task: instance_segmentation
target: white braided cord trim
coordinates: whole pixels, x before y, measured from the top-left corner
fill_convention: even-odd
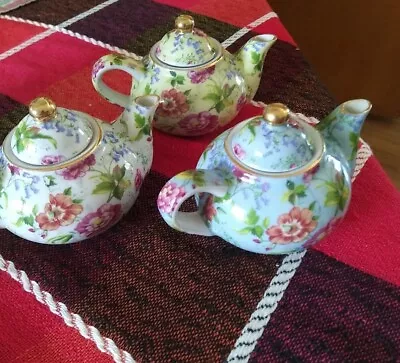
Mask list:
[[[102,42],[76,32],[64,28],[76,21],[81,20],[81,18],[66,25],[62,23],[58,25],[53,25],[12,16],[6,15],[0,15],[0,19],[2,19],[24,23],[48,29],[48,31],[41,33],[14,47],[0,55],[0,60],[2,60],[37,42],[38,41],[47,37],[55,32],[59,32],[81,40],[94,45],[110,50],[110,51],[128,56],[138,60],[142,59],[142,57],[132,52],[128,52],[127,50]],[[262,24],[272,18],[276,18],[277,14],[274,12],[270,12],[244,27],[225,40],[222,45],[225,49],[256,27]],[[112,2],[119,1],[117,0],[109,0]]]
[[[5,260],[0,253],[0,270],[6,272],[23,286],[24,290],[34,295],[38,301],[47,306],[51,312],[61,317],[67,326],[72,327],[78,330],[82,336],[95,342],[98,349],[112,356],[115,362],[120,363],[133,363],[135,362],[131,355],[127,352],[118,348],[113,340],[102,336],[98,330],[94,327],[86,324],[80,316],[69,311],[65,304],[55,301],[50,293],[41,290],[38,283],[29,279],[25,271],[16,269],[13,262]],[[9,56],[38,41],[55,32],[59,32],[109,50],[132,57],[136,59],[141,59],[142,57],[122,49],[66,29],[61,26],[67,26],[73,23],[73,22],[66,25],[63,23],[57,26],[15,17],[7,15],[0,15],[0,19],[4,19],[28,24],[48,29],[48,30],[42,38],[38,39],[34,37],[16,47],[16,51],[9,53],[5,58],[4,53],[0,55],[0,60],[4,59]],[[228,46],[250,31],[255,27],[261,24],[271,18],[276,17],[276,13],[268,13],[234,34],[223,43],[224,48]],[[119,0],[111,0],[106,3],[112,3]],[[91,11],[88,15],[96,11]]]
[[[108,0],[78,15],[59,24],[57,27],[53,26],[46,26],[47,30],[34,36],[20,44],[0,54],[0,61],[5,59],[12,55],[17,53],[35,43],[45,38],[58,31],[61,31],[61,29],[69,26],[74,23],[83,19],[88,16],[93,14],[114,3],[119,0]],[[34,22],[22,20],[22,21],[27,23],[39,26],[46,25],[43,23]],[[5,15],[1,15],[0,19],[15,20],[12,17]],[[20,18],[14,18],[17,19],[22,19]]]
[[[243,329],[232,350],[227,359],[228,363],[247,362],[256,346],[270,320],[272,314],[276,309],[297,269],[300,265],[307,251],[292,253],[284,258],[277,272],[256,308],[245,327]],[[367,161],[372,154],[371,147],[361,139],[362,144],[357,153],[355,169],[352,178],[352,182],[358,176]],[[317,118],[309,118],[297,112],[297,116],[312,124],[318,123]],[[253,102],[258,107],[263,107],[263,102]]]
[[[268,288],[265,292],[263,297],[258,304],[256,309],[252,314],[248,322],[242,331],[241,335],[237,340],[233,349],[227,359],[227,362],[246,362],[250,356],[270,319],[271,316],[277,307],[291,279],[294,275],[304,256],[306,251],[292,253],[283,259],[282,263],[273,279],[272,279]]]
[[[352,178],[352,181],[354,181],[361,171],[367,161],[372,155],[373,154],[371,149],[369,145],[361,138],[360,139],[361,143],[361,147],[358,149],[357,154],[355,167]]]
[[[1,270],[7,273],[16,281],[20,283],[25,291],[34,295],[39,302],[47,306],[52,313],[61,317],[68,326],[77,329],[82,336],[94,342],[100,351],[108,354],[118,363],[133,363],[135,362],[131,355],[127,352],[118,348],[113,340],[110,339],[101,335],[97,328],[86,324],[83,320],[80,315],[70,312],[65,304],[54,300],[51,294],[41,289],[38,283],[29,279],[25,271],[17,269],[13,262],[5,260],[0,254],[0,270]]]
[[[276,18],[277,14],[274,12],[270,12],[249,24],[245,27],[241,29],[225,40],[222,44],[223,47],[226,48],[234,43],[239,39],[249,32],[253,29],[262,24],[268,20],[272,18]]]
[[[286,256],[260,302],[247,323],[228,358],[228,362],[247,362],[264,330],[290,282],[307,251],[302,251]],[[65,324],[76,329],[86,338],[94,341],[99,350],[112,356],[115,362],[128,363],[135,362],[129,353],[118,348],[112,339],[103,337],[95,327],[86,325],[78,314],[70,313],[65,304],[55,301],[49,293],[41,290],[37,282],[30,280],[24,271],[16,269],[12,261],[6,261],[0,254],[0,269],[6,272],[23,286],[24,290],[34,295],[38,301],[48,306],[51,312],[63,318]],[[138,59],[143,58],[133,53],[125,50],[66,29],[64,27],[68,26],[74,22],[67,24],[62,23],[57,26],[47,24],[6,15],[0,15],[0,19],[6,19],[42,27],[52,32],[46,36],[55,32],[59,32],[106,49]],[[270,19],[277,17],[276,13],[270,12],[241,29],[222,43],[224,48],[229,46],[256,27]],[[372,154],[370,147],[362,140],[362,145],[358,152],[353,180],[360,172],[365,163]],[[264,107],[265,103],[258,101],[251,101],[252,104],[258,107]],[[311,117],[307,119],[315,124],[319,121]],[[113,3],[119,0],[110,0],[105,3]],[[29,46],[32,42],[17,51]],[[4,53],[0,55],[0,60],[5,58],[1,58]],[[93,12],[78,19],[79,20]],[[301,117],[305,115],[297,114]]]
[[[41,22],[33,21],[25,19],[12,16],[4,15],[0,15],[0,19],[3,19],[18,22],[25,23],[36,26],[52,30],[55,32],[59,32],[70,36],[94,45],[98,46],[116,53],[122,54],[133,58],[139,60],[142,58],[134,53],[128,51],[124,49],[102,42],[81,34],[61,27],[56,25],[46,24]]]

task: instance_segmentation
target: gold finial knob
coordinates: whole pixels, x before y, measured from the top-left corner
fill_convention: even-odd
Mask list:
[[[29,108],[29,113],[36,121],[41,122],[45,122],[55,117],[56,113],[56,106],[54,102],[50,99],[46,97],[40,97],[35,99],[30,103]]]
[[[194,20],[192,16],[188,15],[181,15],[177,17],[175,21],[175,25],[176,29],[180,31],[185,33],[190,32],[192,32],[194,27]]]
[[[264,110],[263,115],[264,119],[269,123],[275,125],[286,123],[289,117],[289,108],[285,105],[281,103],[271,103],[266,106]]]

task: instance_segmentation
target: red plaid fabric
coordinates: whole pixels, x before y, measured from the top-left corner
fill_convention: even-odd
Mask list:
[[[0,283],[2,294],[0,301],[0,362],[59,362],[162,361],[245,361],[395,361],[399,358],[400,318],[399,293],[400,271],[397,257],[400,253],[400,196],[375,158],[367,155],[355,181],[350,209],[341,227],[307,253],[303,260],[298,256],[291,260],[261,256],[250,256],[234,248],[225,248],[218,239],[208,240],[182,238],[179,251],[170,249],[177,236],[159,224],[163,239],[155,241],[170,262],[177,256],[193,259],[195,268],[187,264],[175,268],[186,288],[191,283],[196,283],[198,295],[188,302],[186,312],[180,299],[189,292],[174,285],[166,267],[159,270],[163,277],[149,281],[139,280],[150,273],[136,266],[152,259],[162,264],[162,255],[139,253],[133,247],[148,241],[144,235],[132,231],[128,219],[92,246],[84,243],[77,247],[52,247],[34,246],[1,230],[0,261]],[[267,57],[262,83],[256,97],[257,102],[284,101],[294,111],[320,119],[335,106],[335,102],[304,60],[290,35],[265,1],[213,0],[106,1],[92,0],[86,2],[38,0],[0,17],[0,117],[3,136],[26,113],[26,105],[35,97],[45,94],[64,107],[81,110],[107,121],[113,120],[122,110],[101,98],[92,87],[90,77],[93,64],[101,55],[125,50],[143,55],[172,26],[174,17],[182,12],[194,15],[206,31],[222,42],[240,30],[244,34],[228,48],[233,51],[252,35],[259,33],[274,33],[280,38]],[[205,147],[219,132],[189,141],[154,131],[155,158],[148,186],[140,202],[143,210],[154,213],[150,200],[165,180],[180,171],[193,168]],[[284,295],[275,312],[266,303],[255,309],[279,274]],[[105,78],[114,88],[127,92],[130,80],[122,73]],[[248,105],[228,127],[262,111],[254,105]],[[95,277],[101,266],[106,266],[131,288],[127,293],[106,270]],[[256,310],[262,325],[259,336],[252,327],[250,316]],[[106,296],[104,291],[111,291],[124,303],[114,305]],[[282,276],[295,274],[287,290]],[[210,274],[208,282],[195,274],[200,270]],[[59,305],[42,291],[48,291],[66,306]],[[76,259],[85,256],[81,263],[66,261],[68,255]],[[121,262],[123,256],[129,256],[135,263]],[[229,271],[230,277],[221,282],[223,271]],[[118,250],[113,250],[105,242],[109,239]],[[138,218],[135,206],[129,218]],[[160,321],[158,329],[145,328]],[[152,302],[156,302],[153,317],[150,310]],[[147,288],[150,295],[138,298]],[[228,284],[234,293],[222,288]],[[143,228],[152,228],[143,221]],[[288,272],[285,266],[295,266]],[[118,227],[123,238],[120,242]]]

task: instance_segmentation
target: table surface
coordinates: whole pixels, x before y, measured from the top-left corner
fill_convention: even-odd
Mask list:
[[[400,195],[386,175],[367,144],[360,142],[350,208],[341,227],[309,251],[285,256],[264,256],[251,254],[231,246],[216,238],[191,238],[168,229],[156,213],[154,199],[164,182],[179,171],[193,168],[202,151],[219,132],[189,141],[154,131],[155,161],[133,210],[114,228],[96,239],[71,246],[50,247],[32,244],[1,230],[0,259],[0,362],[142,362],[275,361],[395,361],[400,359],[400,270],[398,262],[400,251]],[[176,0],[143,1],[117,0],[86,2],[38,0],[0,16],[0,130],[2,137],[23,117],[31,100],[40,95],[51,96],[59,106],[83,111],[110,122],[122,111],[101,98],[92,87],[90,77],[92,66],[99,57],[111,52],[145,54],[153,43],[172,27],[174,18],[182,12],[193,14],[199,27],[223,43],[232,53],[254,34],[273,33],[280,38],[267,55],[260,88],[254,99],[262,102],[283,101],[295,112],[320,119],[336,105],[334,99],[320,82],[276,14],[264,0],[255,0],[250,3],[237,0],[188,1]],[[229,126],[263,111],[256,103],[246,106]],[[124,76],[116,74],[108,81],[122,89],[129,84]]]

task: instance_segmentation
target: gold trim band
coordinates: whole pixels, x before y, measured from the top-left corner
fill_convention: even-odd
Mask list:
[[[326,150],[325,142],[322,135],[315,129],[304,121],[297,119],[295,120],[298,122],[310,133],[314,133],[316,145],[317,152],[310,161],[301,167],[294,169],[290,171],[276,172],[269,172],[263,171],[249,167],[244,164],[237,159],[234,155],[230,147],[232,137],[235,130],[240,128],[244,123],[250,122],[254,119],[259,118],[259,116],[254,117],[240,123],[233,127],[227,136],[224,142],[224,147],[227,155],[233,164],[250,174],[255,174],[253,175],[259,176],[277,178],[283,178],[295,176],[303,174],[316,167],[320,163],[323,156]]]
[[[163,62],[157,58],[156,54],[156,50],[159,43],[154,44],[150,51],[148,55],[152,62],[163,68],[171,70],[182,71],[186,71],[203,69],[208,68],[217,64],[223,57],[224,50],[220,44],[214,39],[210,38],[213,47],[217,52],[216,56],[210,61],[198,65],[182,67],[170,65],[167,63]]]
[[[103,132],[97,120],[90,121],[92,126],[96,129],[95,134],[96,138],[92,139],[90,143],[84,151],[78,155],[64,162],[52,165],[35,165],[23,162],[17,158],[14,154],[10,155],[8,151],[11,150],[11,139],[14,133],[14,130],[8,134],[4,141],[4,145],[3,152],[8,162],[24,170],[28,170],[44,172],[55,171],[63,169],[70,167],[79,162],[85,159],[93,153],[100,143],[103,137]]]

